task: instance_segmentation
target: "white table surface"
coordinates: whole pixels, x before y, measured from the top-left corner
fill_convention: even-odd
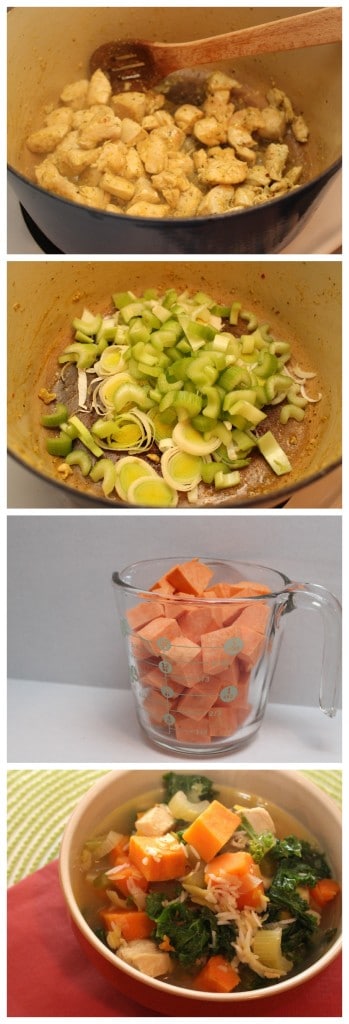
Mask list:
[[[105,765],[128,763],[173,763],[176,759],[189,760],[183,756],[159,750],[146,739],[137,722],[131,693],[127,690],[11,679],[8,686],[8,746],[7,759],[9,763],[92,763]],[[318,708],[279,704],[269,704],[262,726],[246,747],[236,753],[228,753],[220,757],[208,757],[207,761],[247,764],[264,763],[333,764],[341,762],[341,713],[329,720]]]

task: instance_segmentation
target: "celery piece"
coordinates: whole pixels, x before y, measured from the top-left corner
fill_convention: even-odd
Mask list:
[[[112,298],[115,308],[119,310],[125,306],[136,300],[136,295],[129,291],[125,292],[117,292],[112,295]]]
[[[207,484],[212,484],[218,472],[226,473],[226,467],[225,463],[221,462],[207,462],[207,463],[202,460],[201,467],[201,473],[202,481]]]
[[[166,375],[163,373],[158,376],[157,386],[160,393],[164,395],[171,391],[180,391],[183,386],[183,381],[180,380],[171,382],[168,381]]]
[[[210,386],[206,386],[201,389],[202,394],[207,398],[207,402],[203,409],[203,414],[211,419],[218,419],[221,411],[221,398],[217,388]]]
[[[259,450],[273,470],[276,475],[282,475],[290,471],[292,467],[286,455],[280,445],[279,445],[271,431],[267,431],[262,437],[256,438],[257,445]]]
[[[77,435],[82,443],[98,458],[103,455],[103,451],[96,443],[91,433],[77,416],[75,415],[69,418],[68,423],[75,427]]]
[[[218,420],[214,420],[201,413],[196,416],[192,418],[191,423],[195,430],[202,434],[215,431],[219,425]]]
[[[169,310],[160,303],[156,302],[152,307],[152,311],[153,315],[157,317],[160,321],[163,324],[170,319],[172,315],[170,310]]]
[[[220,489],[237,486],[240,481],[240,474],[238,470],[228,473],[220,471],[217,472],[214,478],[215,488]]]
[[[75,449],[68,453],[65,460],[69,466],[73,466],[77,465],[81,472],[84,477],[88,476],[92,466],[92,461],[90,457],[87,452],[80,449]]]
[[[262,378],[267,378],[277,373],[278,369],[278,360],[276,356],[267,351],[263,351],[259,364],[257,368],[258,376]]]
[[[175,394],[174,401],[174,405],[176,409],[184,409],[188,414],[189,418],[196,416],[201,412],[203,402],[200,396],[186,390],[180,390]]]
[[[98,350],[95,344],[87,343],[75,342],[68,346],[60,358],[59,356],[59,362],[63,363],[67,361],[75,362],[79,369],[87,369],[93,366],[98,356]]]
[[[112,492],[115,486],[115,463],[110,459],[106,458],[102,458],[94,465],[90,472],[90,476],[94,483],[102,480],[102,488],[103,492],[106,497]]]
[[[242,307],[241,303],[237,302],[233,302],[233,303],[230,309],[229,320],[229,321],[231,325],[235,325],[237,324],[240,313]]]
[[[299,422],[303,420],[305,415],[305,411],[300,406],[293,404],[285,404],[282,408],[280,412],[280,421],[284,426],[290,418],[294,419]]]
[[[99,314],[93,317],[90,313],[91,319],[84,319],[74,318],[72,322],[72,326],[75,331],[81,332],[89,337],[89,340],[92,336],[96,335],[100,328],[102,323],[102,316]]]
[[[92,335],[90,336],[84,332],[78,329],[75,333],[75,341],[76,341],[87,344],[92,342],[90,341],[94,339]]]
[[[41,418],[41,425],[49,428],[53,428],[59,426],[63,423],[67,421],[68,417],[68,411],[66,406],[62,403],[58,403],[55,409],[51,414],[43,415]]]
[[[136,318],[133,324],[129,329],[129,340],[131,344],[144,343],[148,342],[150,338],[150,331],[143,322],[141,318]]]
[[[137,318],[142,316],[144,309],[143,303],[136,301],[137,302],[132,302],[127,305],[121,307],[120,314],[122,319],[126,324],[130,324],[130,322],[133,318]]]
[[[247,402],[254,406],[256,405],[256,393],[254,389],[238,389],[227,392],[223,401],[223,411],[229,413],[233,411],[234,407],[238,402],[243,401]]]
[[[236,365],[230,365],[221,374],[218,380],[219,386],[223,387],[225,391],[230,391],[237,387],[241,384],[250,385],[250,377],[247,370]]]
[[[144,376],[148,376],[156,378],[160,375],[161,371],[161,367],[158,365],[149,365],[142,361],[138,362],[138,368],[140,373]]]
[[[211,309],[212,313],[225,319],[229,318],[231,310],[231,306],[220,304],[214,304]]]
[[[250,332],[255,331],[258,326],[258,321],[256,315],[250,312],[242,309],[239,315],[242,320],[247,321],[247,330]]]
[[[46,448],[48,453],[53,456],[57,456],[65,458],[71,451],[72,447],[72,440],[68,434],[61,432],[60,435],[54,438],[49,438],[46,442]]]
[[[154,288],[149,288],[144,291],[143,295],[143,299],[146,301],[156,300],[158,297],[158,290]]]
[[[272,402],[277,395],[289,390],[290,386],[290,377],[284,374],[275,374],[267,379],[264,385],[266,397],[268,402]]]
[[[240,426],[240,422],[236,422],[236,418],[245,420],[248,423],[254,426],[258,425],[263,420],[266,418],[266,414],[259,410],[248,401],[241,400],[234,404],[229,414],[231,420],[234,426]]]
[[[251,437],[243,431],[234,428],[231,432],[231,440],[236,446],[240,451],[246,452],[250,451],[252,447],[256,446],[256,439]]]

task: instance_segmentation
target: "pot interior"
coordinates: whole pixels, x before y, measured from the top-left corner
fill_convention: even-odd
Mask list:
[[[184,41],[222,33],[265,21],[278,19],[305,10],[301,8],[205,7],[204,18],[202,8],[166,8],[88,8],[78,7],[24,8],[12,9],[8,16],[8,160],[13,169],[28,178],[32,178],[36,158],[30,155],[24,142],[28,134],[40,126],[46,105],[56,102],[64,85],[87,75],[89,56],[100,45],[116,38],[125,39],[133,38],[165,41]],[[264,90],[275,83],[288,94],[298,112],[303,113],[310,128],[310,140],[307,147],[306,166],[307,180],[315,177],[339,159],[341,150],[341,87],[340,44],[334,44],[289,52],[221,62],[210,66],[232,71],[245,83]]]
[[[238,297],[247,309],[251,307],[263,321],[269,322],[277,337],[290,340],[300,366],[317,372],[316,390],[322,393],[322,402],[308,406],[303,423],[289,422],[286,427],[294,439],[293,469],[286,477],[276,477],[266,464],[261,473],[259,460],[253,460],[239,486],[223,496],[208,487],[200,504],[210,506],[263,503],[273,498],[275,504],[286,488],[288,494],[311,479],[325,473],[339,463],[341,451],[341,264],[336,262],[164,262],[46,262],[8,263],[8,440],[10,452],[26,466],[63,487],[66,493],[76,495],[76,487],[99,504],[104,504],[100,487],[78,474],[75,484],[63,483],[57,469],[60,461],[48,455],[45,448],[46,433],[39,424],[44,407],[38,396],[41,387],[51,388],[57,374],[57,356],[70,341],[70,325],[73,317],[80,316],[84,305],[95,311],[107,312],[111,307],[111,294],[117,290],[131,290],[138,294],[149,287],[203,290],[214,295],[219,302],[230,302]],[[276,413],[272,428],[277,432],[279,412],[275,406]]]

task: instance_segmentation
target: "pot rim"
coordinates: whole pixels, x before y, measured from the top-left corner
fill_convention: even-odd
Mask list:
[[[109,784],[123,776],[132,773],[121,770],[112,770],[94,783],[79,801],[69,818],[63,835],[59,857],[59,878],[65,900],[74,924],[95,951],[118,970],[139,982],[142,978],[140,972],[123,961],[121,966],[116,962],[115,954],[105,946],[94,934],[87,924],[76,902],[70,878],[69,859],[70,844],[75,828],[93,796],[97,796]],[[317,960],[302,972],[273,986],[247,992],[224,994],[204,993],[205,1002],[215,1005],[247,1001],[283,993],[308,981],[330,964],[341,950],[342,944],[340,933],[332,946]],[[311,780],[304,777],[300,772],[280,769],[280,774],[308,793],[309,797],[322,805],[324,814],[335,819],[340,831],[342,827],[341,810],[333,800]],[[142,984],[158,992],[159,996],[192,999],[194,1010],[195,1002],[203,998],[202,992],[185,988],[181,989],[167,982],[146,976]],[[198,763],[196,770],[201,767]]]
[[[244,508],[269,507],[271,503],[275,507],[285,504],[288,499],[299,491],[323,479],[342,465],[342,455],[319,470],[297,481],[290,487],[285,486],[277,490],[268,491],[256,497],[232,500],[228,498],[217,504],[199,504],[184,506],[186,512],[195,512],[199,510],[218,511],[222,508]],[[105,507],[116,510],[121,509],[149,508],[151,506],[135,506],[125,502],[109,500],[102,495],[98,497],[76,487],[72,487],[65,481],[58,480],[46,474],[32,465],[12,450],[9,444],[6,452],[20,467],[27,470],[44,483],[51,485],[71,498],[85,502],[93,507]],[[177,511],[183,510],[182,505]],[[172,514],[176,511],[172,509]]]
[[[61,197],[38,185],[7,162],[7,167],[9,174],[18,179],[24,184],[36,192],[52,199],[65,206],[83,211],[100,219],[105,217],[116,222],[121,221],[126,223],[130,222],[133,227],[146,225],[155,226],[161,231],[165,231],[167,227],[177,226],[182,229],[188,226],[191,230],[195,229],[195,224],[203,225],[213,223],[219,223],[236,218],[238,223],[242,217],[246,220],[258,211],[270,208],[275,211],[282,202],[284,208],[295,195],[302,197],[315,186],[326,183],[336,173],[342,168],[342,156],[340,155],[335,161],[313,178],[296,188],[283,195],[243,210],[229,211],[223,214],[215,214],[210,216],[190,217],[165,217],[160,219],[151,217],[144,218],[131,216],[123,213],[113,213],[84,205]]]

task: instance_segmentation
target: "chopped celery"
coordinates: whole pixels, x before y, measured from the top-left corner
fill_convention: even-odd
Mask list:
[[[91,479],[95,482],[102,480],[102,486],[103,492],[107,497],[112,492],[115,486],[115,463],[110,459],[104,458],[96,462],[90,472]]]
[[[66,406],[61,403],[57,403],[55,410],[51,414],[43,415],[41,418],[41,424],[48,428],[53,428],[59,426],[63,423],[67,421],[68,417],[68,411]]]
[[[77,416],[73,416],[69,418],[68,423],[72,425],[76,430],[77,435],[82,443],[97,457],[101,456],[103,453],[102,449],[97,445],[91,433]]]
[[[72,440],[68,434],[61,432],[59,436],[53,438],[49,438],[46,442],[46,448],[48,453],[53,456],[57,456],[65,458],[71,451],[72,447]]]
[[[267,431],[262,437],[256,439],[258,448],[277,476],[279,476],[290,471],[292,467],[286,455],[280,445],[279,445],[271,431]]]
[[[215,489],[222,489],[237,486],[240,481],[240,471],[234,471],[229,473],[218,471],[214,477]]]
[[[80,449],[74,449],[67,455],[65,460],[69,466],[78,466],[81,472],[84,477],[88,476],[92,466],[92,461],[90,457],[87,452]]]
[[[291,417],[300,423],[304,418],[305,413],[303,408],[291,403],[283,406],[280,412],[280,421],[284,426]]]

